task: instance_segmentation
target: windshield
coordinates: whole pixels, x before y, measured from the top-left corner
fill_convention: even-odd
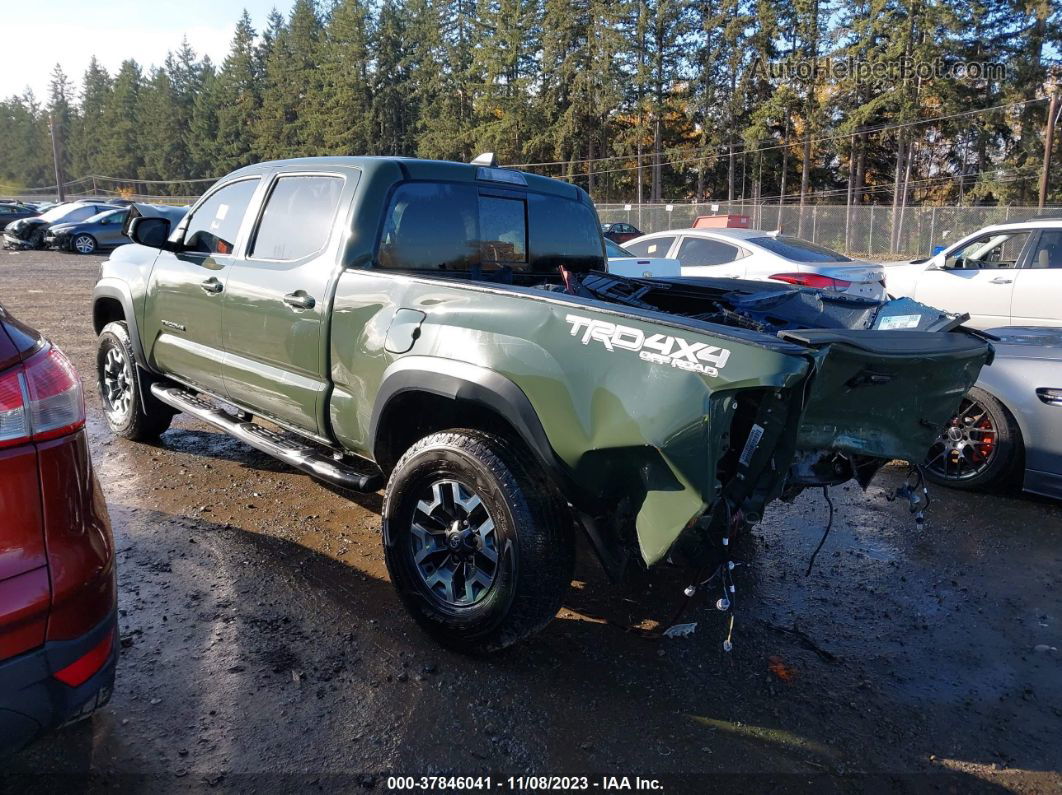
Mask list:
[[[70,212],[77,208],[76,205],[66,204],[62,204],[54,207],[42,214],[39,218],[49,223],[52,223],[63,218]]]
[[[636,255],[607,238],[605,239],[606,256],[610,258],[629,257],[633,257]]]
[[[765,237],[750,238],[749,242],[791,261],[803,263],[834,262],[850,262],[849,258],[837,252],[795,237],[783,236]]]

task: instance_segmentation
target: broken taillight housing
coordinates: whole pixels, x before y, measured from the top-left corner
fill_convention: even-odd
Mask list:
[[[85,425],[85,408],[83,390],[76,370],[64,354],[56,347],[50,346],[19,365],[0,375],[0,448],[33,441],[43,441],[66,435]]]
[[[778,273],[768,278],[799,286],[818,288],[846,289],[853,283],[846,280],[838,279],[814,273]]]

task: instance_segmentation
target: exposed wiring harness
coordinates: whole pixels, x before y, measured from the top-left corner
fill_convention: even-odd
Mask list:
[[[805,576],[810,576],[817,556],[824,545],[831,530],[834,516],[834,507],[831,499],[828,493],[828,486],[822,487],[824,497],[828,506],[828,521],[822,537],[811,557],[806,571]]]

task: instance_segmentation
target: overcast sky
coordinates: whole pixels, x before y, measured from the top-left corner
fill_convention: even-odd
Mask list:
[[[185,34],[198,54],[208,54],[217,64],[224,58],[242,9],[246,7],[251,15],[255,29],[260,33],[270,9],[276,5],[286,17],[292,0],[82,0],[6,0],[0,22],[0,98],[21,93],[29,86],[41,100],[46,99],[50,72],[58,61],[79,90],[81,78],[93,54],[113,74],[124,59],[133,58],[145,68],[163,63],[168,51],[177,49]]]

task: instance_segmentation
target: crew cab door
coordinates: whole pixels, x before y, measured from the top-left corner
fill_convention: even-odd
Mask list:
[[[1062,229],[1048,229],[1040,232],[1037,241],[1031,248],[1031,253],[1015,273],[1014,289],[1011,307],[1012,325],[1062,326]]]
[[[161,251],[156,258],[147,289],[142,340],[157,368],[181,381],[224,396],[221,367],[222,355],[222,302],[228,273],[236,248],[246,234],[244,220],[261,181],[258,176],[225,183],[204,197],[178,227],[172,239],[182,242],[180,252]]]
[[[345,218],[361,172],[347,169],[318,173],[279,173],[273,178],[246,247],[246,255],[235,261],[229,269],[223,309],[224,377],[229,398],[257,413],[314,434],[326,435],[319,418],[328,384],[327,325],[340,248],[345,240],[337,230],[336,215],[342,210]]]
[[[1011,324],[1011,304],[1018,267],[1027,249],[1031,234],[1029,230],[1005,230],[983,234],[948,255],[944,269],[927,269],[918,278],[913,296],[917,301],[950,312],[969,313],[971,326],[981,328]]]

